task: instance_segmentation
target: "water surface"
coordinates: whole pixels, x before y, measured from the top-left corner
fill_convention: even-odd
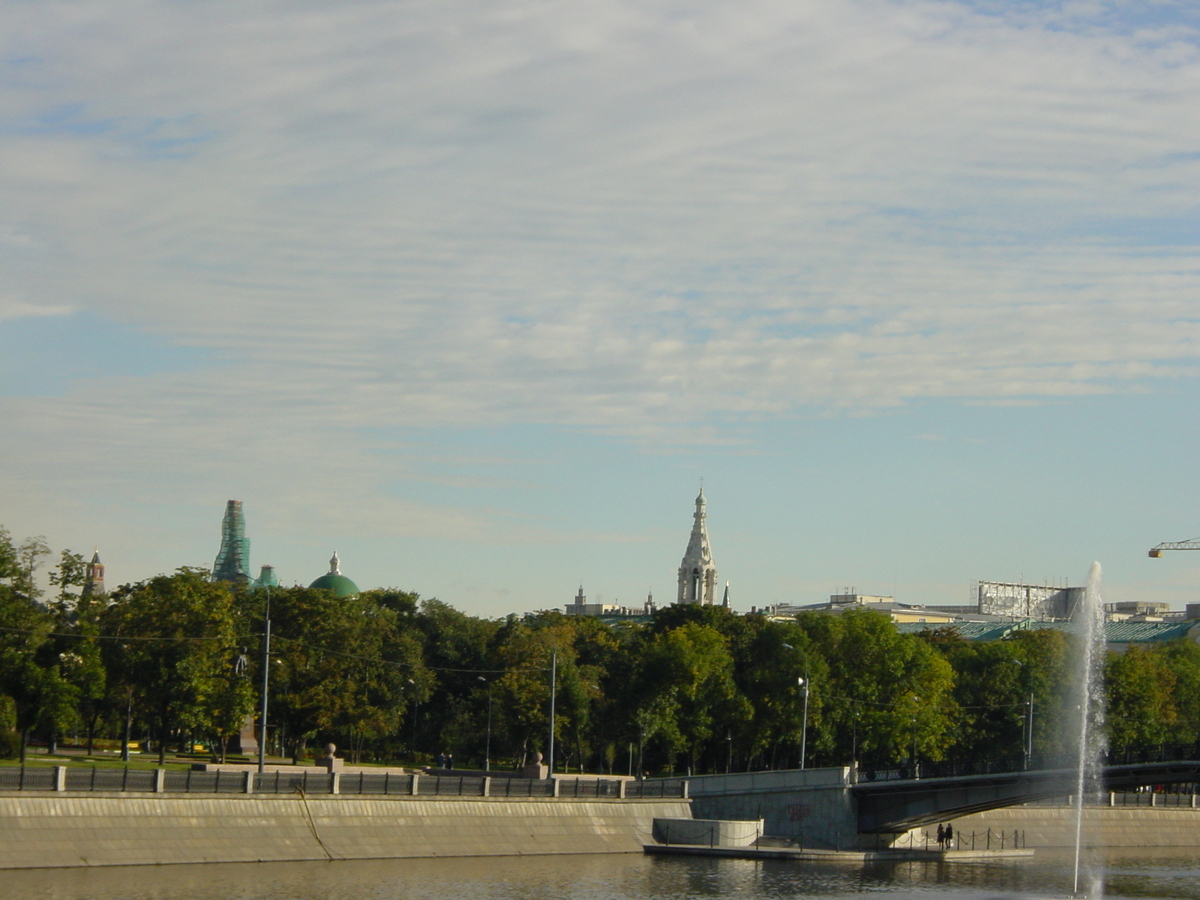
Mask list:
[[[1044,851],[1034,860],[987,863],[900,862],[885,864],[815,864],[776,860],[752,861],[624,855],[514,858],[263,863],[13,871],[0,873],[0,899],[38,900],[648,900],[687,900],[715,897],[743,900],[774,898],[874,898],[878,900],[930,900],[941,897],[980,900],[1068,896],[1072,885],[1072,854]],[[1177,851],[1112,855],[1107,859],[1106,898],[1169,898],[1200,900],[1200,862]]]

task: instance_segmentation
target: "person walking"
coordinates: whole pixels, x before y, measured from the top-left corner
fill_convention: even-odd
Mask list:
[[[945,825],[939,822],[937,829],[936,836],[939,849],[944,849],[945,839]]]
[[[954,834],[951,822],[947,823],[945,830],[945,842],[947,850],[953,849],[953,840]]]

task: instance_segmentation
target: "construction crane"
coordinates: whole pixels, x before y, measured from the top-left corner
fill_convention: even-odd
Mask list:
[[[1161,558],[1163,551],[1170,550],[1200,550],[1200,538],[1176,542],[1164,542],[1157,545],[1149,550],[1149,557],[1154,558]]]

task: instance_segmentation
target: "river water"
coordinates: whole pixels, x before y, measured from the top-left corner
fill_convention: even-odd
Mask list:
[[[885,864],[816,864],[774,860],[758,861],[644,857],[636,855],[365,861],[197,865],[0,872],[0,898],[27,900],[648,900],[686,900],[715,897],[743,900],[775,898],[871,898],[875,900],[911,900],[1069,897],[1072,885],[1072,854],[1042,851],[1036,859],[995,863],[898,862]],[[1173,851],[1125,851],[1107,858],[1105,897],[1200,899],[1200,856]]]

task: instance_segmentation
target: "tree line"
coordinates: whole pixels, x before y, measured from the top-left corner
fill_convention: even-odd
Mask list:
[[[803,746],[806,765],[888,766],[923,760],[1040,756],[1069,750],[1070,638],[1056,629],[1020,631],[999,642],[969,642],[944,629],[904,635],[881,613],[805,614],[786,622],[699,606],[668,606],[647,622],[616,624],[553,612],[493,619],[472,617],[440,601],[397,589],[369,590],[348,599],[303,587],[254,588],[211,581],[206,570],[186,568],[94,596],[82,592],[87,567],[81,555],[64,550],[49,573],[50,593],[39,591],[37,571],[51,554],[40,537],[17,543],[0,527],[0,757],[22,757],[31,739],[54,746],[70,735],[91,752],[99,741],[147,740],[161,754],[199,742],[221,751],[260,707],[264,623],[270,616],[272,641],[267,672],[270,752],[299,760],[331,740],[352,760],[425,763],[450,752],[459,767],[481,767],[489,749],[494,768],[518,767],[549,746],[552,693],[556,769],[612,773],[701,773],[798,766]],[[1200,646],[1183,640],[1107,658],[1108,740],[1116,748],[1200,739]]]

